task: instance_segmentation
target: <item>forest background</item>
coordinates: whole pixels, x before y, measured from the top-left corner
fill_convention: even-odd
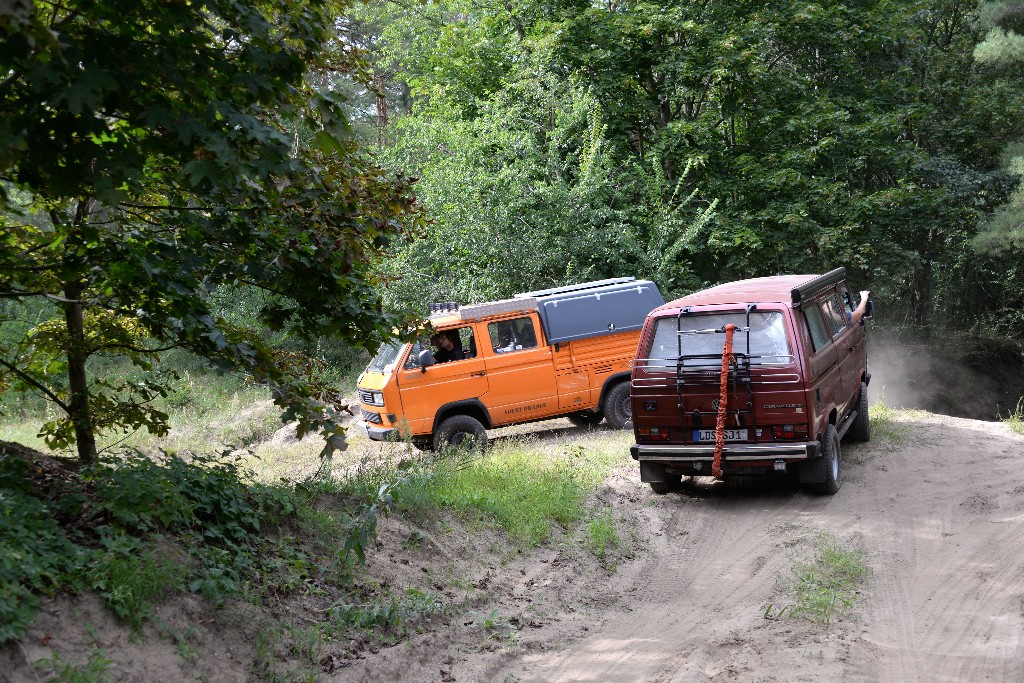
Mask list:
[[[474,302],[553,285],[624,275],[654,279],[668,299],[722,281],[781,273],[821,272],[844,264],[854,285],[874,290],[884,324],[915,327],[917,337],[949,329],[1020,338],[1024,333],[1024,193],[1020,184],[1024,166],[1024,3],[935,1],[811,2],[580,2],[576,0],[393,0],[360,4],[263,2],[233,28],[221,1],[190,9],[189,20],[209,29],[201,12],[219,16],[222,47],[247,34],[247,47],[275,55],[274,30],[300,36],[286,66],[297,86],[276,99],[260,95],[280,87],[249,54],[247,63],[228,48],[218,53],[222,72],[251,79],[224,99],[237,108],[264,107],[231,122],[251,138],[229,135],[175,154],[157,145],[161,162],[126,171],[120,188],[105,176],[71,180],[5,142],[5,277],[0,309],[3,406],[10,415],[38,414],[47,399],[65,409],[40,432],[53,447],[69,447],[90,431],[166,427],[166,414],[156,407],[186,371],[204,368],[198,357],[271,386],[280,405],[307,428],[335,429],[322,404],[390,331],[440,299]],[[53,79],[71,110],[108,107],[109,82]],[[183,19],[158,3],[109,3],[105,22],[136,16],[159,31]],[[84,325],[74,331],[68,301],[88,301]],[[57,274],[28,288],[18,278],[46,267]],[[146,109],[152,135],[133,138],[149,146],[162,121]],[[80,245],[45,266],[31,259]],[[109,240],[101,250],[89,241],[94,228]],[[94,415],[76,421],[83,395]],[[191,83],[219,96],[218,81]],[[99,147],[124,144],[90,133]],[[17,61],[5,86],[19,83]],[[8,104],[39,101],[33,92]],[[152,236],[168,228],[174,241]],[[226,173],[222,157],[239,162]],[[73,11],[66,26],[85,21]]]

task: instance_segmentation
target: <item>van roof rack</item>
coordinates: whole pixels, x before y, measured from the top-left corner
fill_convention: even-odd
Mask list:
[[[636,277],[620,277],[565,286],[523,293],[514,295],[516,299],[538,298],[540,297],[579,291],[635,281]]]

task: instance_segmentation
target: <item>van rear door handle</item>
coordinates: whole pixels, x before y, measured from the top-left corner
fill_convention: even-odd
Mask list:
[[[858,343],[859,344],[855,344],[850,347],[849,346],[849,351],[852,352],[854,351],[858,348],[860,344]]]
[[[471,376],[476,377],[480,377],[485,376],[486,372],[485,371],[481,371],[476,373],[471,373],[470,377]]]

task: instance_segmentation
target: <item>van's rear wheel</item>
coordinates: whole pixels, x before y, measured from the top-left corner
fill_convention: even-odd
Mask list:
[[[868,408],[867,385],[863,382],[860,383],[860,395],[857,404],[857,415],[847,432],[847,436],[853,441],[862,442],[870,441],[870,425]]]
[[[841,488],[842,480],[840,446],[838,433],[834,426],[830,424],[827,428],[823,446],[823,454],[825,474],[823,482],[807,484],[807,490],[818,494],[833,495]]]
[[[587,410],[571,414],[566,416],[571,423],[578,427],[589,427],[598,425],[604,418],[604,413]]]
[[[622,429],[630,424],[631,418],[630,385],[628,381],[623,381],[611,388],[606,396],[604,404],[604,412],[609,425],[616,429]]]
[[[487,445],[487,435],[484,426],[476,419],[467,415],[454,415],[443,420],[434,435],[434,450],[439,452],[451,448],[460,448],[468,450],[481,449]]]
[[[649,482],[650,487],[655,494],[664,495],[680,489],[682,479],[681,475],[673,475],[665,474],[665,480],[660,482]]]

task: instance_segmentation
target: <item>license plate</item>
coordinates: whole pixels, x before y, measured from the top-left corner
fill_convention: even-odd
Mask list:
[[[724,429],[724,435],[725,441],[748,441],[748,429]],[[716,438],[716,430],[695,430],[694,435],[694,442],[715,442]]]

